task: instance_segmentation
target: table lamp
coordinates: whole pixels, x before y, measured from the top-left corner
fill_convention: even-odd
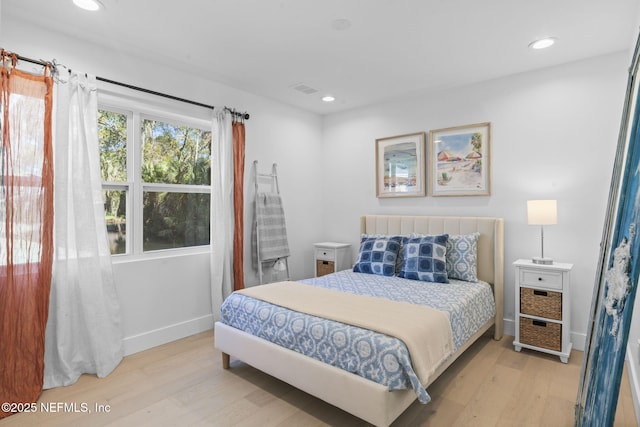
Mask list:
[[[550,225],[557,224],[557,200],[527,200],[528,224],[531,225],[540,225],[541,229],[541,257],[532,257],[532,262],[538,264],[553,264],[553,259],[544,257],[544,225]]]

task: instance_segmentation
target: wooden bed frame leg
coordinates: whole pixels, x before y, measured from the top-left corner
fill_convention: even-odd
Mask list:
[[[498,341],[502,339],[503,335],[503,326],[500,324],[495,324],[494,327],[494,340]]]
[[[222,365],[223,369],[229,369],[230,367],[230,355],[223,352],[222,355]]]

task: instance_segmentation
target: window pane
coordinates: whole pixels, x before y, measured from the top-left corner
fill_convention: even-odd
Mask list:
[[[107,233],[111,254],[126,254],[126,190],[103,190],[103,198],[105,201],[105,216],[107,229]]]
[[[143,161],[142,168],[142,176],[143,182],[152,183],[177,184],[210,185],[211,145],[211,132],[184,126],[178,126],[154,120],[142,120]]]
[[[147,251],[194,246],[208,245],[210,241],[209,229],[210,209],[210,194],[196,193],[161,192],[144,192],[143,197],[144,221],[143,228],[143,250]]]
[[[22,182],[26,185],[17,185],[12,188],[0,185],[0,266],[7,266],[10,255],[12,259],[12,264],[16,266],[21,264],[38,263],[41,259],[41,241],[43,224],[42,213],[38,207],[35,199],[43,191],[39,184],[40,178],[36,177],[27,178],[23,177],[12,177],[16,184]],[[12,209],[9,216],[6,208],[8,199],[7,194],[11,190]],[[13,241],[12,245],[8,245],[9,240]]]
[[[126,147],[127,135],[127,115],[103,110],[98,110],[98,132],[100,144],[101,162],[101,172],[103,181],[116,181],[121,182],[127,180],[127,171],[126,167],[127,151]]]

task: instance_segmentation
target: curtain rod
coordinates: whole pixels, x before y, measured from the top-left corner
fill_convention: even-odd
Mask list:
[[[100,81],[124,87],[134,90],[154,95],[189,104],[214,110],[214,106],[167,94],[151,90],[128,84],[97,76],[96,79]],[[34,59],[15,54],[18,60],[31,63],[42,66],[50,66],[53,70],[57,70],[58,64],[56,64],[55,59],[51,62]],[[242,113],[237,111],[236,110],[225,106],[224,109],[234,116],[239,117],[247,121],[251,116],[246,112]]]
[[[150,94],[193,105],[206,108],[214,110],[215,106],[210,105],[167,94],[140,87],[125,83],[120,82],[97,76],[96,75],[96,79],[103,82],[112,84],[124,87],[138,91]],[[242,118],[247,121],[250,117],[249,113],[244,112],[244,113],[239,112],[234,109],[225,106],[224,109],[234,116]]]

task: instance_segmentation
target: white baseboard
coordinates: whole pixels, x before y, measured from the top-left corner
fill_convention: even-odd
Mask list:
[[[208,330],[213,328],[214,320],[212,315],[209,315],[193,319],[150,331],[124,338],[124,352],[125,356],[142,351],[170,342]]]
[[[503,330],[505,335],[509,335],[510,336],[515,337],[515,323],[513,319],[503,319]]]
[[[580,351],[585,351],[586,341],[586,333],[581,333],[571,332],[570,334],[570,338],[573,345],[573,348]]]
[[[637,343],[633,342],[629,342],[627,346],[627,352],[626,356],[627,362],[628,374],[637,422],[640,427],[640,372],[638,368],[640,365],[640,360],[638,360],[639,353],[638,348],[640,346],[640,342]]]

